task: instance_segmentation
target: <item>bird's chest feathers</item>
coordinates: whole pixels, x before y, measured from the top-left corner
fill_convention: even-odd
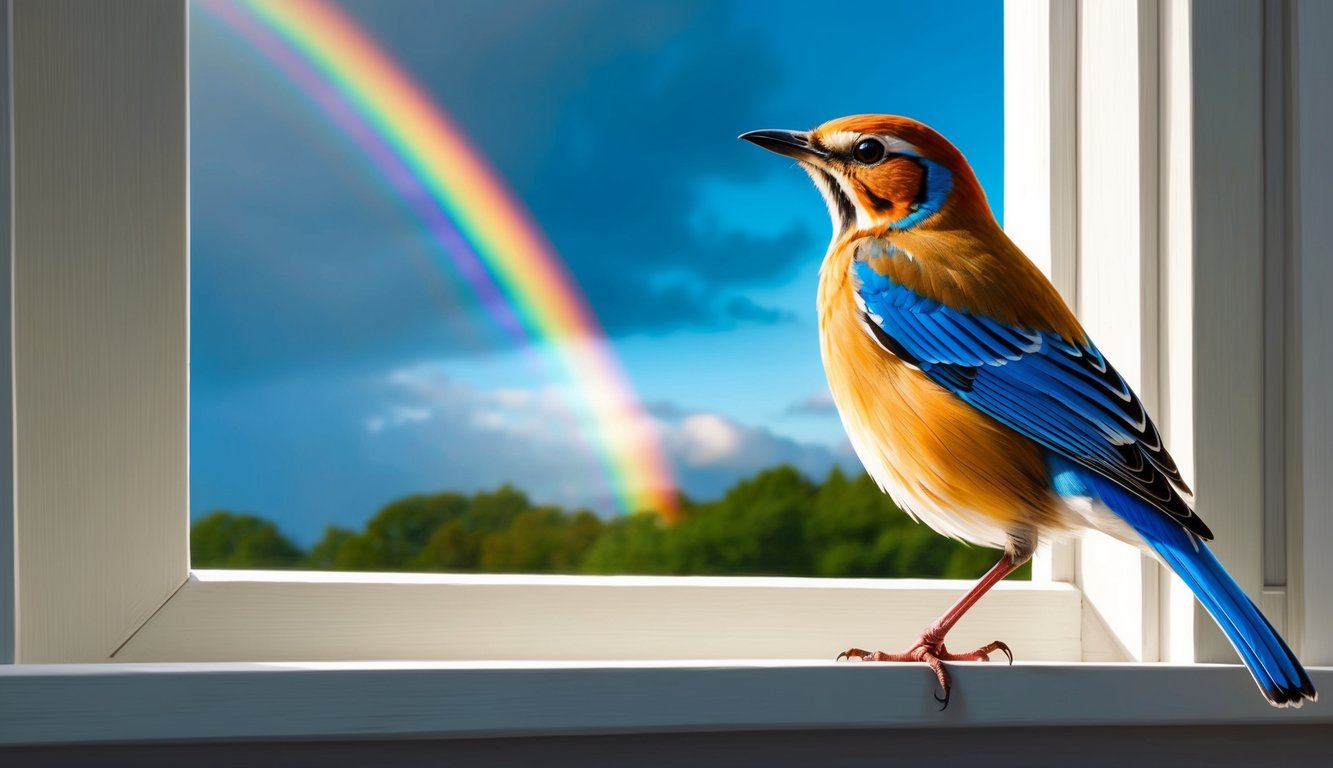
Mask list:
[[[832,249],[821,273],[819,300],[821,350],[830,390],[849,438],[866,469],[899,504],[941,532],[982,543],[1003,542],[1003,531],[1013,525],[1020,507],[1029,507],[1045,492],[1033,483],[1042,475],[1041,462],[1033,447],[931,380],[882,333],[877,333],[873,315],[858,298],[856,267],[870,262],[879,274],[907,273],[928,281],[945,277],[930,274],[930,264],[919,263],[904,249],[886,241],[863,241],[860,247],[847,243]]]
[[[909,273],[914,277],[928,276],[933,267],[916,260],[912,254],[886,239],[867,239],[845,243],[832,249],[821,273],[819,304],[822,349],[831,384],[843,389],[849,405],[863,405],[856,395],[870,393],[901,398],[912,404],[932,390],[943,391],[920,372],[908,354],[883,332],[879,325],[880,318],[861,299],[858,272],[867,268],[896,280],[904,280],[903,273]]]
[[[919,269],[908,253],[886,241],[874,241],[871,245],[859,247],[848,244],[831,252],[822,274],[819,295],[821,349],[831,392],[850,438],[869,468],[879,456],[891,465],[881,472],[899,475],[898,467],[910,459],[905,449],[920,443],[926,417],[953,396],[931,381],[915,365],[894,349],[893,341],[878,333],[873,314],[859,298],[855,267],[873,261],[877,269],[889,268],[892,260],[902,260],[895,268]]]

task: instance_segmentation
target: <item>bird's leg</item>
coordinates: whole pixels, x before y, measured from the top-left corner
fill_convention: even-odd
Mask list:
[[[839,654],[837,659],[852,658],[877,662],[924,662],[933,670],[943,692],[943,697],[936,695],[942,710],[948,707],[951,688],[950,676],[943,665],[943,661],[989,661],[989,654],[998,650],[1003,652],[1012,664],[1012,653],[1006,644],[998,640],[967,653],[950,653],[944,645],[945,636],[975,603],[996,584],[1031,558],[1036,543],[1025,541],[1015,542],[1011,538],[1011,549],[960,599],[944,614],[927,628],[914,645],[905,652],[895,654],[851,648]]]

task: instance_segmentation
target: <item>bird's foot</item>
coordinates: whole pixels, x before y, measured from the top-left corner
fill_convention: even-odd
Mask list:
[[[935,700],[941,704],[941,712],[948,707],[951,690],[950,676],[942,662],[949,661],[989,661],[989,654],[998,650],[1003,652],[1012,665],[1013,655],[1007,644],[997,640],[968,653],[952,653],[947,650],[942,640],[925,635],[914,646],[902,653],[892,654],[879,651],[867,651],[857,648],[851,648],[839,654],[835,660],[852,659],[874,662],[918,662],[927,664],[936,676],[944,696],[935,693]]]

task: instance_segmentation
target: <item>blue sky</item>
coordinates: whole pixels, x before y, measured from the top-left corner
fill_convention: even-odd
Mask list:
[[[648,2],[621,0],[507,0],[485,3],[378,0],[344,4],[459,124],[522,200],[577,278],[662,434],[663,446],[686,493],[705,499],[764,466],[786,461],[818,475],[836,463],[856,465],[828,400],[819,360],[813,304],[816,274],[831,228],[819,196],[793,164],[734,138],[753,128],[807,128],[834,117],[861,112],[904,113],[936,127],[964,150],[998,212],[1003,170],[1001,0],[944,3]],[[192,227],[191,507],[195,516],[219,508],[263,514],[306,545],[331,524],[358,527],[387,501],[409,493],[515,484],[540,501],[609,508],[596,459],[573,428],[564,381],[533,365],[490,325],[467,289],[447,273],[421,271],[430,238],[355,148],[244,42],[197,7],[191,19]]]

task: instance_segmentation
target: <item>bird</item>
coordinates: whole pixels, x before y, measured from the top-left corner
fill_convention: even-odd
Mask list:
[[[828,386],[850,443],[870,476],[908,514],[943,535],[1004,550],[997,563],[904,653],[849,649],[837,659],[925,662],[936,675],[940,708],[947,708],[952,685],[944,661],[985,661],[998,651],[1013,661],[1012,651],[1000,640],[969,652],[953,653],[945,645],[946,634],[990,588],[1031,558],[1038,543],[1095,529],[1141,549],[1177,573],[1227,636],[1268,702],[1282,708],[1317,699],[1315,688],[1296,655],[1207,547],[1213,534],[1194,509],[1194,497],[1140,399],[1094,343],[1051,282],[1004,233],[991,212],[981,185],[962,153],[942,135],[919,121],[895,115],[854,115],[827,122],[809,131],[755,130],[738,137],[797,162],[825,198],[834,232],[820,269],[817,296],[820,349]]]

